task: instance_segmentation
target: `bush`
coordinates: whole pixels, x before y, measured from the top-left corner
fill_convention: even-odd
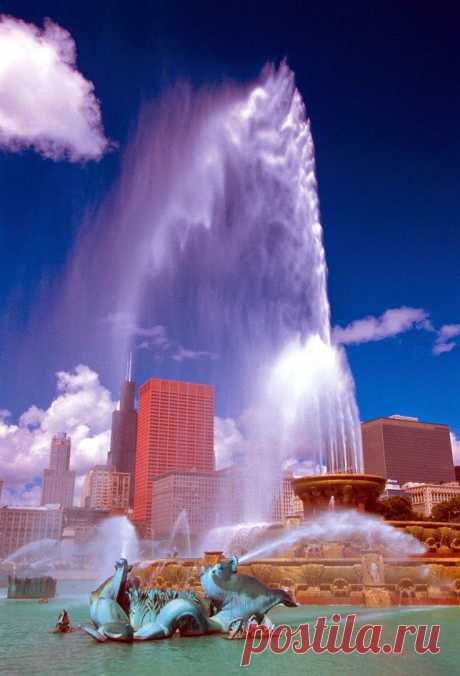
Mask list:
[[[387,498],[381,499],[378,504],[378,512],[383,515],[386,520],[394,520],[398,521],[413,520],[417,520],[417,515],[413,512],[410,500],[409,498],[402,496],[395,496]]]
[[[460,522],[460,497],[454,497],[447,501],[442,502],[434,506],[432,510],[432,519],[435,521],[456,522]]]

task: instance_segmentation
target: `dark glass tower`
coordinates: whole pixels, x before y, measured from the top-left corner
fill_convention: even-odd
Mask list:
[[[137,412],[135,408],[135,384],[131,377],[131,368],[129,363],[127,377],[122,386],[120,401],[120,408],[112,413],[112,422],[110,451],[108,455],[108,465],[116,471],[130,473],[129,505],[133,506],[134,490],[135,456],[136,450],[137,416]]]

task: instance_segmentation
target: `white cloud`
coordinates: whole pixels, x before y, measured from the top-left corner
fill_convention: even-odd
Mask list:
[[[216,416],[214,419],[214,449],[217,469],[221,469],[237,463],[240,461],[247,446],[247,441],[240,430],[237,422],[232,418],[221,418]]]
[[[10,16],[0,15],[0,147],[10,151],[18,151],[29,146],[46,157],[57,159],[66,158],[72,161],[99,159],[109,146],[102,127],[100,105],[94,93],[94,85],[83,77],[76,67],[76,45],[70,33],[48,19],[45,20],[43,29]]]
[[[112,325],[119,332],[132,337],[143,337],[148,339],[157,344],[164,344],[169,345],[169,342],[166,336],[166,330],[164,326],[159,324],[148,327],[142,327],[136,322],[132,314],[125,312],[116,312],[108,315],[104,321]]]
[[[420,308],[402,307],[388,310],[378,317],[370,315],[362,319],[356,320],[344,327],[336,326],[333,330],[333,338],[337,344],[358,344],[375,341],[379,341],[413,329],[423,330],[436,335],[436,339],[432,351],[437,356],[452,351],[458,344],[452,339],[460,336],[460,324],[444,324],[439,330],[434,327],[426,311]]]
[[[136,322],[131,314],[124,312],[118,312],[109,315],[104,321],[110,324],[118,331],[123,334],[134,338],[138,337],[143,339],[136,345],[136,349],[148,350],[153,352],[156,360],[171,359],[178,362],[182,362],[187,360],[208,359],[215,360],[219,356],[212,352],[204,350],[196,350],[187,348],[180,344],[175,342],[168,337],[166,329],[163,325],[159,324],[148,327],[141,326]]]
[[[187,360],[205,359],[209,359],[213,360],[217,359],[217,354],[207,351],[199,351],[187,349],[179,345],[171,357],[174,360],[180,362]]]
[[[433,354],[438,355],[452,351],[456,347],[457,343],[451,339],[460,336],[460,324],[446,324],[440,328],[433,350]]]
[[[305,459],[304,460],[296,458],[288,458],[283,465],[283,471],[294,476],[304,476],[323,473],[326,469],[326,467],[315,464],[313,461]]]
[[[374,341],[378,341],[410,330],[414,328],[422,328],[429,331],[433,330],[426,311],[419,308],[401,307],[388,310],[378,317],[370,315],[362,319],[356,320],[352,322],[345,327],[336,326],[333,331],[333,336],[336,343],[345,344],[357,344]]]
[[[98,375],[87,366],[78,365],[73,372],[57,372],[57,385],[58,395],[45,411],[32,405],[19,419],[17,424],[7,422],[7,418],[0,418],[0,474],[15,501],[30,504],[31,498],[39,498],[39,491],[34,483],[48,464],[51,439],[54,434],[67,432],[71,438],[71,469],[76,470],[78,477],[84,474],[95,464],[105,463],[110,441],[111,414],[117,403],[112,400],[110,392],[100,383]]]

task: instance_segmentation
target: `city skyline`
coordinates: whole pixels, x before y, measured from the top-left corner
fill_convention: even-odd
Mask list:
[[[77,474],[75,470],[68,471],[71,458],[70,450],[72,439],[66,432],[55,434],[51,437],[51,458],[49,466],[71,476],[72,492],[73,497],[72,502],[65,505],[78,504],[86,493],[86,485],[93,470],[103,470],[107,473],[122,477],[130,475],[117,473],[115,468],[105,461],[110,459],[111,438],[113,438],[113,431],[110,426],[102,435],[103,444],[98,448],[98,455],[91,455],[84,470]],[[223,420],[214,415],[213,460],[216,471],[239,465],[245,462],[244,448],[249,444],[234,425],[234,420]],[[407,425],[418,428],[439,429],[443,430],[443,463],[450,458],[449,443],[452,450],[452,467],[459,464],[460,458],[456,453],[455,442],[455,436],[446,424],[438,421],[424,421],[396,414],[389,416],[381,416],[361,423],[364,447],[368,442],[366,429],[380,423]],[[6,489],[3,502],[14,505],[35,506],[42,505],[56,500],[45,500],[44,495],[45,485],[40,477],[36,476],[32,482],[26,484],[21,492],[14,489],[12,484],[0,479],[0,485]],[[181,381],[171,381],[151,378],[138,388],[132,379],[125,381],[122,385],[121,391],[127,399],[123,408],[129,412],[130,408],[137,415],[138,409],[134,406],[139,403],[139,390],[149,391],[151,381],[157,383],[157,389],[163,381],[167,387],[179,388],[178,392],[188,388],[195,388],[207,390],[213,390],[208,385],[188,383]],[[155,462],[158,467],[155,476],[159,476],[172,471],[203,471],[205,466],[194,470],[192,465],[187,464],[189,460],[174,469],[174,462],[171,466],[171,459],[176,456],[175,446],[165,446],[161,455],[157,457]],[[171,424],[170,418],[169,403],[163,411],[164,404],[159,402],[159,388],[155,404],[158,408],[156,414],[158,428],[154,438],[163,431],[163,436]],[[364,469],[370,473],[386,476],[386,471],[377,466],[380,461],[369,455],[372,444],[364,452]],[[174,400],[171,411],[174,425],[179,424],[179,410]],[[114,413],[120,412],[120,402],[113,402],[114,410],[108,409],[107,414],[113,425]],[[187,430],[191,422],[187,422],[180,434],[183,438],[193,438]],[[412,453],[417,451],[417,445],[412,438],[409,443]],[[150,496],[151,476],[143,490]],[[455,481],[454,475],[445,475],[442,481]],[[400,443],[399,454],[404,446],[404,436],[396,443]],[[44,465],[48,463],[50,451],[48,446]],[[56,454],[56,449],[65,447],[65,453]],[[209,459],[204,460],[209,472],[211,467]],[[43,469],[44,475],[52,473],[52,469]],[[398,477],[390,473],[387,478],[393,480]],[[131,481],[130,495],[134,493],[133,481]],[[412,478],[408,481],[420,482],[420,478]],[[206,404],[201,413],[207,415]],[[160,449],[156,441],[152,448]],[[143,456],[140,460],[145,464],[145,450]],[[299,465],[298,470],[302,474],[304,469]],[[144,402],[144,419],[147,406]],[[183,458],[190,456],[190,449]],[[75,482],[77,490],[73,496]],[[287,473],[291,472],[293,468],[288,468]],[[96,461],[101,458],[101,465]],[[182,443],[184,450],[188,447]],[[60,490],[57,486],[52,490]],[[136,451],[140,448],[137,443]],[[189,395],[184,395],[186,400]],[[311,473],[311,468],[306,472]]]
[[[45,15],[69,32],[77,51],[76,71],[94,85],[103,124],[94,134],[71,140],[84,145],[87,163],[42,157],[44,152],[27,149],[19,153],[3,142],[0,154],[0,174],[5,190],[0,215],[2,254],[0,298],[2,350],[0,359],[1,409],[12,412],[0,420],[0,477],[6,476],[6,485],[31,499],[40,492],[39,478],[51,435],[68,431],[74,438],[78,479],[93,465],[104,461],[123,366],[118,347],[128,332],[134,341],[134,379],[141,383],[151,376],[210,383],[216,386],[216,444],[223,454],[246,445],[240,422],[245,412],[236,405],[239,392],[224,354],[217,352],[210,336],[194,334],[179,298],[174,317],[118,313],[115,295],[121,287],[106,295],[107,287],[76,303],[64,294],[71,281],[84,288],[83,277],[107,265],[108,248],[93,256],[89,247],[81,249],[77,243],[94,232],[98,236],[110,214],[107,205],[132,157],[135,132],[150,100],[157,104],[177,80],[188,79],[192,91],[205,84],[254,82],[266,61],[280,62],[286,55],[311,119],[315,147],[334,339],[346,349],[355,384],[361,420],[398,413],[449,425],[458,438],[460,429],[456,400],[460,353],[455,341],[460,329],[460,305],[455,293],[458,283],[458,216],[456,190],[459,144],[454,131],[460,105],[455,88],[458,57],[454,31],[423,7],[398,13],[398,36],[393,29],[394,10],[357,8],[305,10],[304,33],[298,34],[295,8],[286,7],[281,23],[275,13],[245,10],[247,25],[240,25],[222,9],[216,22],[209,8],[143,8],[128,22],[121,6],[111,13],[84,3],[73,9],[48,1],[38,10],[29,2],[6,3],[4,11],[41,29]],[[135,45],[138,34],[153,49],[138,54]],[[239,36],[239,51],[227,37],[231,25]],[[127,284],[135,266],[128,263]],[[23,198],[24,182],[28,187],[28,199]],[[422,40],[427,49],[413,49]]]

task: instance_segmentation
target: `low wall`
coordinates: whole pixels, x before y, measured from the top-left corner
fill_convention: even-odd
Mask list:
[[[398,559],[384,558],[378,553],[370,553],[357,558],[339,559],[276,558],[261,560],[239,565],[238,573],[253,575],[272,588],[287,588],[299,604],[332,605],[346,604],[371,606],[410,605],[458,605],[460,597],[460,558],[420,558]],[[134,568],[133,574],[139,577],[142,587],[152,587],[188,589],[201,593],[199,578],[203,565],[203,559],[176,560],[170,559],[145,563]]]

